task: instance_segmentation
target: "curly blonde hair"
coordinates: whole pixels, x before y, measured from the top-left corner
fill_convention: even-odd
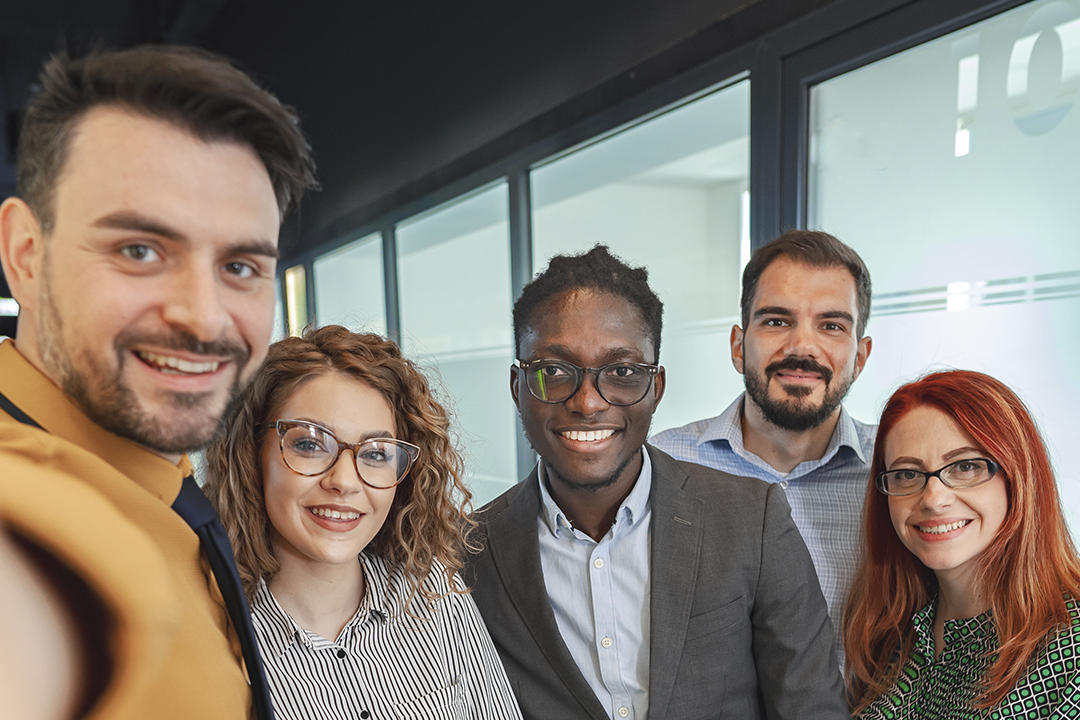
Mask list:
[[[273,344],[263,365],[226,422],[224,430],[206,449],[207,481],[204,490],[221,517],[233,547],[247,598],[252,599],[261,579],[268,579],[281,569],[270,542],[270,525],[265,505],[261,451],[275,413],[305,379],[332,372],[342,373],[381,393],[393,410],[397,437],[420,447],[419,455],[403,482],[399,485],[385,522],[367,549],[387,561],[392,573],[403,572],[412,588],[410,597],[418,593],[430,601],[438,598],[421,585],[438,560],[446,569],[450,588],[457,588],[453,577],[463,569],[463,554],[476,523],[469,518],[471,494],[462,482],[463,462],[450,442],[448,413],[433,397],[426,379],[395,343],[378,335],[357,333],[333,324]]]

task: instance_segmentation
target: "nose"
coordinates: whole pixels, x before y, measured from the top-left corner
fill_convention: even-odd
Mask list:
[[[216,268],[204,263],[190,261],[175,270],[170,282],[162,283],[162,291],[167,294],[162,299],[162,315],[165,322],[169,325],[186,331],[200,341],[211,342],[223,337],[230,318],[224,303],[223,288]]]
[[[564,401],[567,408],[573,412],[588,416],[599,412],[610,407],[609,403],[600,395],[597,383],[598,379],[596,373],[585,372],[583,377],[581,385],[573,396]]]
[[[818,358],[820,354],[820,348],[816,331],[811,324],[804,322],[796,322],[788,334],[785,352],[785,356]]]
[[[933,510],[950,507],[955,498],[954,490],[941,482],[940,478],[936,476],[932,476],[928,480],[926,485],[921,493],[920,500],[920,504],[925,508]]]
[[[339,455],[334,465],[324,474],[320,484],[325,489],[344,495],[358,492],[364,487],[358,471],[354,455],[355,449],[345,448]]]

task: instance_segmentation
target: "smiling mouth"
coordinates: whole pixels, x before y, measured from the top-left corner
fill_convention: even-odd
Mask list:
[[[172,356],[162,355],[146,351],[135,351],[135,353],[143,362],[165,374],[180,375],[198,375],[216,372],[221,365],[220,361],[193,362]]]
[[[566,431],[559,433],[564,437],[571,440],[585,442],[594,442],[603,440],[614,435],[615,430],[611,429],[587,431],[574,430]]]
[[[966,520],[959,520],[955,522],[943,525],[927,526],[918,525],[916,526],[919,531],[926,534],[937,535],[944,534],[964,527],[973,521],[968,519]]]
[[[354,520],[362,517],[360,512],[341,511],[321,508],[307,508],[311,513],[320,517],[335,520]]]

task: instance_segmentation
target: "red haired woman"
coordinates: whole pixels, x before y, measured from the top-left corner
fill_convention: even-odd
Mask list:
[[[979,373],[958,370],[931,374],[896,391],[887,404],[880,423],[864,510],[865,554],[851,591],[843,623],[849,695],[855,715],[864,718],[1022,718],[1073,717],[1080,707],[1080,563],[1064,520],[1048,455],[1033,420],[1018,397],[999,381]]]

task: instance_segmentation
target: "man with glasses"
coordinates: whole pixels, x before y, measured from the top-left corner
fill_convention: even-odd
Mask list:
[[[81,58],[53,57],[41,72],[40,90],[27,105],[17,152],[18,195],[0,204],[0,261],[20,310],[15,340],[0,344],[0,517],[13,535],[27,542],[65,604],[86,672],[66,716],[124,718],[272,718],[272,712],[247,609],[225,530],[194,480],[186,452],[203,447],[216,432],[222,416],[265,358],[272,329],[278,236],[282,219],[314,183],[313,163],[295,113],[222,58],[191,48],[148,46],[117,52],[95,52]]]
[[[736,370],[744,376],[746,390],[721,415],[657,434],[650,441],[676,458],[744,476],[757,477],[784,487],[794,520],[810,551],[831,614],[838,657],[842,662],[841,619],[859,555],[860,523],[877,425],[862,424],[846,413],[841,403],[871,353],[871,338],[865,336],[871,301],[871,278],[865,265],[856,251],[824,232],[794,230],[756,250],[744,271],[741,303],[742,325],[731,328],[731,358]]]
[[[600,246],[580,256],[556,256],[515,303],[513,317],[518,363],[510,369],[510,390],[539,461],[532,475],[478,512],[480,553],[469,557],[468,579],[526,718],[653,718],[844,718],[846,712],[827,613],[806,548],[791,521],[782,490],[764,483],[677,461],[645,443],[652,415],[664,392],[665,372],[658,362],[663,305],[648,286],[646,270],[630,268]]]

